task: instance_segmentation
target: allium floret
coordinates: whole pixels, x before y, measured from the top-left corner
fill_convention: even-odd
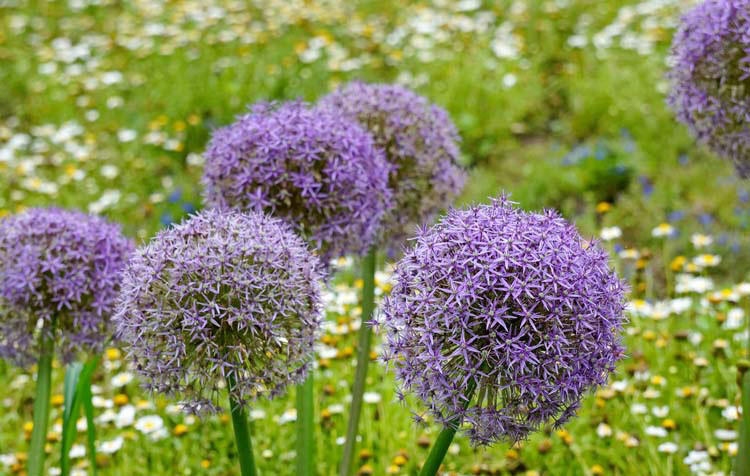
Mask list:
[[[273,397],[282,393],[287,385],[303,380],[310,365],[314,343],[321,321],[320,265],[303,240],[284,222],[261,213],[208,209],[178,225],[160,232],[148,244],[136,251],[125,271],[121,295],[114,319],[119,337],[125,344],[129,355],[149,390],[183,397],[186,412],[212,412],[220,408],[221,390],[230,375],[237,381],[231,397],[242,404],[261,396]]]
[[[215,132],[205,153],[206,163],[203,177],[205,203],[210,207],[263,211],[283,219],[293,225],[296,231],[315,245],[324,262],[344,255],[365,253],[376,237],[380,220],[391,197],[388,182],[389,167],[382,152],[376,148],[370,134],[354,121],[335,111],[312,107],[300,101],[283,103],[263,103],[254,105],[249,113],[238,118],[236,122]]]
[[[750,0],[706,0],[684,15],[680,28],[674,38],[672,47],[673,65],[670,75],[672,86],[669,102],[680,120],[686,123],[697,137],[720,155],[733,160],[738,173],[743,177],[750,177]]]
[[[608,265],[608,254],[595,244],[584,241],[574,227],[554,212],[528,213],[517,209],[504,196],[490,204],[449,212],[438,225],[419,230],[414,243],[395,267],[395,285],[377,321],[385,330],[383,358],[395,371],[401,397],[406,390],[417,394],[437,421],[448,425],[460,416],[473,443],[484,446],[500,440],[518,441],[544,424],[561,425],[574,414],[586,392],[604,383],[623,353],[619,333],[623,323],[625,286]],[[477,386],[466,409],[467,388]]]
[[[78,212],[56,208],[32,208],[21,213],[0,219],[0,356],[22,366],[36,361],[38,348],[36,341],[40,326],[49,333],[54,321],[56,347],[64,361],[69,361],[78,351],[98,352],[110,334],[110,318],[119,288],[123,268],[134,248],[132,241],[122,235],[120,226],[109,222],[102,218]]]
[[[456,128],[445,110],[400,85],[352,82],[341,89],[322,98],[320,104],[326,107],[333,107],[356,119],[372,133],[378,147],[385,151],[387,159],[393,167],[389,177],[389,184],[393,192],[393,199],[383,220],[382,237],[392,254],[399,251],[407,237],[411,235],[418,225],[432,221],[439,211],[449,206],[461,191],[465,181],[465,173],[458,163],[460,156],[459,144],[460,138]]]

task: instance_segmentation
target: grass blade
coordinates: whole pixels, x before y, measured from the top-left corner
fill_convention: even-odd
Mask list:
[[[80,397],[79,399],[84,410],[87,424],[87,453],[89,457],[91,472],[93,476],[97,475],[96,450],[96,434],[94,418],[94,409],[92,399],[91,385],[93,374],[99,363],[101,356],[97,356],[91,360],[83,367],[79,381],[77,391]]]
[[[64,401],[62,431],[61,452],[61,472],[62,476],[68,476],[70,472],[70,462],[69,453],[77,434],[76,425],[76,421],[79,414],[80,404],[77,389],[80,375],[83,368],[83,364],[77,362],[67,365],[64,382]]]

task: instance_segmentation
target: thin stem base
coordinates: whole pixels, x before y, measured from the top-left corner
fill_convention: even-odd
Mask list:
[[[456,416],[453,420],[446,424],[433,445],[426,461],[422,467],[419,476],[435,476],[437,473],[442,463],[456,433],[462,422],[462,417]],[[467,408],[473,397],[476,385],[476,381],[473,379],[468,382],[465,394],[466,398],[463,409]]]
[[[227,384],[230,395],[229,399],[235,437],[242,476],[257,476],[252,449],[251,440],[248,427],[248,419],[244,407],[233,399],[232,394],[237,385],[233,373],[227,376]]]
[[[33,425],[28,460],[28,476],[40,476],[44,475],[45,446],[50,405],[52,363],[54,348],[55,321],[54,317],[51,322],[43,327],[40,337],[40,353],[37,365],[37,374],[36,391],[33,412]]]
[[[313,369],[311,368],[305,381],[297,386],[296,392],[297,424],[298,433],[297,438],[297,476],[315,476],[315,463],[314,456],[315,452],[314,439],[314,411],[313,394],[314,380]]]

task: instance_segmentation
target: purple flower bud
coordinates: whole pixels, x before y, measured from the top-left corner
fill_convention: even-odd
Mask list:
[[[312,242],[320,252],[324,263],[333,258],[350,254],[363,254],[375,240],[380,220],[392,195],[387,187],[389,167],[382,153],[375,147],[371,136],[354,121],[345,118],[336,111],[312,108],[301,101],[279,104],[256,104],[250,113],[240,117],[233,125],[215,131],[205,154],[206,164],[203,178],[206,205],[219,208],[235,207],[244,210],[261,210],[283,219],[294,226],[297,232]]]
[[[672,90],[668,100],[680,120],[688,125],[694,134],[720,155],[732,160],[740,176],[747,178],[750,174],[750,0],[706,0],[684,15],[672,45],[673,67],[669,75],[672,83]]]
[[[406,238],[412,234],[418,225],[432,221],[440,210],[449,206],[461,191],[465,181],[465,173],[458,164],[460,136],[446,111],[404,87],[396,85],[353,82],[321,99],[320,104],[327,107],[333,107],[356,119],[372,133],[377,146],[385,151],[388,162],[393,166],[388,182],[394,195],[382,224],[382,239],[392,255],[400,251]]]
[[[608,255],[595,244],[585,242],[574,228],[552,210],[541,214],[519,211],[504,196],[491,204],[450,211],[438,225],[418,231],[414,244],[397,264],[395,272],[396,284],[377,319],[386,331],[383,359],[395,370],[400,390],[416,393],[439,423],[449,424],[456,415],[462,417],[473,444],[486,446],[499,440],[518,441],[545,423],[560,425],[572,415],[586,392],[604,383],[623,353],[619,332],[623,323],[625,285],[608,266]],[[476,387],[466,411],[466,390],[473,381]]]
[[[263,396],[273,397],[283,392],[288,384],[303,380],[311,361],[313,346],[321,321],[321,299],[319,262],[309,251],[305,242],[280,220],[255,212],[247,213],[209,209],[193,216],[175,227],[161,231],[149,244],[137,250],[125,270],[122,291],[114,318],[119,336],[125,343],[130,357],[149,390],[183,397],[186,410],[193,412],[217,411],[226,376],[234,375],[237,385],[232,397],[241,403]]]
[[[122,235],[120,227],[96,216],[55,208],[32,208],[20,214],[0,219],[0,357],[6,358],[21,366],[28,365],[36,360],[38,347],[34,339],[40,319],[47,327],[54,318],[57,346],[64,361],[68,361],[79,351],[98,352],[110,332],[110,315],[113,309],[125,264],[134,247],[132,241]]]

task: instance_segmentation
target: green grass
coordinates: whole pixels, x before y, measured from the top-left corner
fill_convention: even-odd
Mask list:
[[[207,2],[107,1],[74,10],[67,2],[0,0],[0,152],[0,210],[0,214],[17,212],[28,206],[55,204],[86,209],[106,194],[119,197],[100,212],[122,223],[127,234],[145,240],[171,220],[175,222],[200,205],[200,156],[212,129],[228,123],[250,103],[264,99],[316,99],[347,80],[404,81],[451,112],[464,140],[462,150],[471,178],[458,204],[480,202],[505,190],[525,209],[556,208],[592,237],[604,226],[618,225],[624,232],[617,244],[654,254],[643,272],[633,274],[634,297],[655,299],[672,294],[664,269],[676,255],[695,256],[688,237],[699,230],[716,238],[711,251],[725,258],[711,273],[718,286],[745,280],[750,262],[748,232],[750,209],[740,196],[748,187],[734,178],[732,168],[698,146],[665,105],[666,56],[680,2],[640,14],[651,2],[605,0],[485,1],[467,13],[451,10],[452,2],[334,1],[210,1],[211,6],[224,8],[207,20]],[[682,459],[692,447],[717,449],[711,467],[728,472],[730,460],[713,431],[737,426],[722,417],[719,405],[737,403],[734,363],[743,353],[738,331],[722,330],[716,318],[731,306],[725,301],[702,309],[696,302],[693,309],[660,321],[635,316],[626,330],[629,355],[614,380],[627,380],[628,390],[609,399],[587,398],[580,417],[567,426],[572,444],[555,434],[538,434],[508,456],[504,444],[488,450],[472,450],[463,436],[456,437],[459,454],[448,454],[446,468],[465,474],[479,470],[567,475],[589,474],[600,464],[605,474],[690,474]],[[118,429],[109,424],[96,429],[101,442],[124,436],[123,449],[101,461],[104,475],[171,474],[238,474],[229,419],[214,417],[188,425],[187,434],[152,442],[131,426]],[[393,403],[393,377],[373,364],[368,389],[381,395],[380,403],[364,405],[361,447],[370,451],[373,474],[383,474],[401,449],[409,457],[399,474],[413,474],[428,450],[417,445],[421,437],[434,438],[439,428],[420,429],[411,422],[409,411]],[[295,427],[273,421],[294,405],[294,394],[275,401],[258,403],[268,416],[253,423],[253,442],[259,468],[266,474],[291,474]],[[31,421],[33,382],[12,386],[31,372],[0,363],[0,376],[8,383],[0,389],[0,455],[27,451],[23,422]],[[352,358],[335,359],[316,378],[317,414],[330,405],[345,403],[353,373]],[[341,447],[334,441],[345,433],[345,415],[335,414],[316,423],[319,474],[334,473]],[[134,381],[123,391],[131,401],[154,399],[157,407],[137,414],[162,414],[170,433],[185,417],[165,414],[165,400],[143,394]],[[650,236],[652,228],[670,218],[681,233],[666,246]],[[60,126],[73,120],[82,131],[62,141],[49,140],[42,125]],[[644,392],[655,385],[634,378],[636,369],[666,378],[660,397],[646,400]],[[503,23],[514,36],[509,57],[498,57],[492,45]],[[633,402],[670,407],[665,418],[631,414]],[[665,439],[645,436],[645,426],[660,425],[667,417],[678,425]],[[107,369],[94,376],[106,399],[118,393],[108,382],[120,369]],[[88,43],[90,50],[68,64],[62,56],[75,50],[54,38]],[[316,35],[328,42],[327,51],[310,63],[304,52]],[[624,32],[602,49],[593,45],[615,23]],[[644,43],[653,50],[645,54],[619,46],[623,35]],[[618,184],[603,163],[628,168],[631,180]],[[594,151],[568,166],[563,159],[583,145]],[[701,344],[676,339],[684,329],[703,334]],[[614,436],[620,430],[640,440],[633,449]],[[148,133],[163,133],[172,145],[147,143]],[[680,445],[673,456],[656,450],[666,440]],[[335,346],[341,351],[354,345],[354,334],[345,334]],[[596,427],[606,421],[615,434],[608,438],[597,437]],[[122,143],[117,136],[122,129],[136,130],[136,139]],[[120,71],[121,82],[103,84],[104,72]],[[61,72],[77,63],[83,72],[67,80]],[[587,45],[574,48],[567,40],[575,34],[587,38]],[[6,153],[26,133],[34,143]],[[604,198],[614,204],[604,216],[594,208]],[[729,341],[725,354],[713,352],[716,338]],[[675,395],[682,387],[695,387],[695,395],[687,399]],[[63,369],[56,368],[54,387],[61,394]],[[59,454],[59,443],[50,441],[52,465]],[[444,19],[448,26],[428,28],[434,18]],[[350,287],[352,274],[344,272],[338,281]],[[694,357],[708,358],[708,367],[695,366]],[[607,149],[604,160],[596,160],[597,146]],[[55,193],[44,193],[44,185],[55,184]],[[54,73],[44,74],[50,63],[57,65]],[[117,358],[106,366],[126,365]]]

